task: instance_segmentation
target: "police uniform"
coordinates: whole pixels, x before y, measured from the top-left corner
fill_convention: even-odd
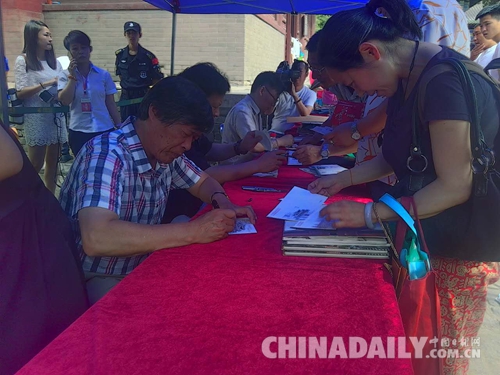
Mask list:
[[[143,97],[151,85],[156,81],[164,77],[159,66],[158,60],[154,54],[143,47],[139,44],[137,54],[135,55],[129,55],[129,46],[115,51],[116,57],[115,65],[116,67],[116,75],[120,77],[121,93],[120,100],[134,99]],[[131,115],[136,116],[139,108],[139,103],[134,105],[124,106],[120,108],[122,122]],[[135,22],[126,22],[124,26],[124,32],[130,30],[134,30],[140,33],[141,29],[140,25]]]

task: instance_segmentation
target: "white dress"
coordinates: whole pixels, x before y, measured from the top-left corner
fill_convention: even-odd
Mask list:
[[[24,115],[24,131],[26,142],[29,146],[41,146],[67,142],[67,135],[66,122],[64,114],[42,113]],[[15,63],[15,75],[16,89],[20,90],[26,87],[35,86],[40,86],[39,92],[31,97],[24,99],[23,103],[24,107],[50,107],[50,104],[43,101],[39,95],[43,90],[40,84],[56,77],[61,77],[64,73],[61,65],[57,60],[57,66],[54,71],[45,60],[41,62],[43,70],[38,71],[26,70],[26,62],[23,56],[18,56]],[[57,95],[57,86],[53,86],[48,91],[53,95]]]

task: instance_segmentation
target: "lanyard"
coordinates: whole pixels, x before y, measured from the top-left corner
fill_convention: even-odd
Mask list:
[[[81,76],[85,79],[83,81],[83,85],[84,95],[88,94],[87,93],[88,85],[88,74],[87,77],[83,77],[83,75]]]

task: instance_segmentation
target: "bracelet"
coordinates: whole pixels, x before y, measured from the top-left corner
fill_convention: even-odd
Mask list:
[[[373,202],[368,202],[370,203],[366,203],[364,209],[364,217],[366,226],[370,229],[374,229],[374,225],[372,221],[371,214],[372,208],[373,206]]]
[[[72,75],[68,75],[68,79],[74,80],[76,83],[77,79],[77,78]]]
[[[43,84],[41,82],[40,85],[43,90],[45,90],[45,88]]]
[[[242,154],[240,150],[240,145],[242,141],[243,140],[239,140],[233,144],[233,148],[236,155],[240,155]]]
[[[349,169],[350,179],[350,181],[351,185],[349,186],[353,186],[354,185],[353,182],[352,171],[353,170]]]
[[[376,218],[377,222],[381,224],[382,226],[382,220],[381,220],[377,210],[376,207],[376,203],[373,203],[373,204],[372,208]]]
[[[277,150],[279,147],[277,138],[273,137],[271,137],[271,142],[272,150]]]
[[[294,104],[296,104],[300,102],[301,101],[303,100],[300,98],[296,101],[294,101]]]
[[[211,200],[212,204],[213,206],[214,199],[213,199],[216,194],[220,194],[224,195],[228,200],[229,198],[225,192],[223,191],[217,191],[215,192],[211,195],[210,202]]]

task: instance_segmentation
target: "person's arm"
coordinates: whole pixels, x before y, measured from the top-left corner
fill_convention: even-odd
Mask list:
[[[163,78],[164,78],[164,74],[161,71],[158,58],[153,54],[151,52],[152,57],[151,62],[152,66],[151,67],[151,72],[153,76],[153,85],[155,84]]]
[[[318,145],[299,145],[297,150],[291,155],[304,165],[310,165],[322,160],[321,151],[322,146]],[[340,147],[329,144],[328,147],[328,151],[329,157],[334,156],[342,156],[351,153],[357,152],[357,143],[351,146],[345,147]]]
[[[214,210],[189,223],[185,223],[158,225],[148,225],[128,222],[119,219],[118,214],[112,210],[101,207],[87,207],[79,210],[78,217],[82,238],[82,243],[85,253],[90,256],[130,256],[149,253],[160,249],[176,247],[196,243],[207,243],[223,238],[234,228],[234,221],[236,216],[248,216],[251,222],[255,224],[255,215],[251,207],[239,207],[230,202],[220,184],[202,171],[196,183],[187,189],[191,194],[210,204],[212,199],[216,201],[221,209]],[[189,177],[179,175],[172,178],[179,181]],[[113,163],[120,171],[120,163]],[[118,210],[116,200],[114,210]],[[121,191],[118,186],[114,190]],[[89,192],[95,190],[87,188]],[[181,168],[186,166],[179,164]],[[189,184],[185,180],[183,184]],[[189,172],[187,168],[183,171]],[[110,186],[104,190],[112,188]]]
[[[298,112],[299,112],[300,116],[306,116],[310,115],[314,107],[314,103],[316,99],[314,99],[313,104],[306,103],[297,95],[296,90],[294,85],[292,83],[291,87],[291,91],[290,93],[293,99],[293,100]],[[316,96],[316,92],[315,95],[313,96]]]
[[[375,109],[370,112],[367,116],[357,121],[357,128],[362,137],[372,134],[378,133],[383,129],[384,129],[387,117],[386,112],[388,103],[387,99]],[[352,132],[351,128],[352,122],[348,122],[338,126],[330,133],[324,136],[325,141],[327,141],[341,147],[351,146],[358,143],[352,137]]]
[[[121,117],[117,106],[114,99],[114,95],[117,91],[116,86],[109,72],[105,71],[105,77],[104,88],[106,96],[105,100],[105,104],[115,126],[121,123]]]
[[[308,188],[311,192],[329,196],[333,195],[347,187],[373,181],[389,175],[393,173],[392,167],[384,160],[383,154],[379,154],[374,158],[355,167],[346,171],[341,172],[335,175],[322,177],[309,184]]]
[[[69,64],[68,69],[69,76],[66,76],[62,70],[58,80],[58,98],[60,102],[64,105],[69,105],[73,102],[75,94],[77,83],[75,76],[77,65],[76,60],[72,59]]]
[[[14,141],[7,132],[5,128],[0,123],[0,160],[3,160],[0,164],[0,182],[6,179],[19,173],[23,166],[23,158],[21,153],[19,149]]]
[[[64,105],[70,105],[74,99],[77,82],[73,79],[66,78],[63,82],[63,80],[59,80],[58,85],[58,87],[61,87],[65,82],[64,88],[61,89],[58,93],[58,98],[60,102]]]
[[[472,188],[472,173],[470,165],[471,150],[470,143],[470,127],[468,122],[457,120],[442,120],[429,123],[433,160],[437,178],[431,183],[415,193],[414,198],[421,219],[433,216],[449,208],[466,202],[470,196]],[[322,210],[321,215],[330,220],[336,220],[335,227],[360,227],[365,225],[364,216],[364,204],[351,201],[333,203]],[[377,222],[377,213],[382,221],[396,221],[398,217],[385,203],[377,202],[371,216],[372,222]],[[357,183],[358,175],[354,176],[354,182]],[[371,162],[366,162],[362,166]]]
[[[470,165],[471,152],[470,139],[470,126],[468,122],[455,120],[430,122],[429,126],[431,139],[433,160],[437,177],[434,181],[417,192],[414,196],[420,219],[433,216],[449,208],[466,202],[470,196],[472,188],[472,173]],[[377,203],[377,211],[382,220],[392,220],[397,218],[394,212],[382,203]]]
[[[85,253],[90,256],[110,256],[125,257],[149,253],[165,248],[177,247],[197,243],[208,243],[222,238],[234,228],[235,211],[228,209],[214,210],[194,221],[187,223],[156,225],[139,224],[120,220],[117,214],[104,208],[94,207],[89,207],[79,210],[78,217],[82,238],[82,243]]]
[[[51,86],[55,86],[57,83],[57,77],[44,82],[41,82],[33,86],[27,86],[28,82],[28,74],[26,70],[26,61],[24,57],[20,56],[16,59],[15,66],[15,77],[17,93],[17,97],[22,100],[29,98],[37,94],[41,91],[45,89],[49,89]]]
[[[262,173],[274,171],[279,168],[282,164],[286,163],[285,151],[280,150],[271,152],[265,153],[259,158],[244,163],[232,165],[221,165],[208,168],[205,172],[222,184],[229,181],[232,181],[251,176],[256,173]]]
[[[210,161],[223,161],[235,156],[238,155],[246,154],[252,150],[258,143],[261,139],[261,137],[255,135],[255,131],[251,131],[247,133],[239,144],[229,144],[213,143],[210,149],[206,155],[206,159]]]
[[[114,94],[109,94],[111,95],[106,95],[105,103],[109,113],[112,119],[115,126],[121,123],[121,118],[117,107],[114,98]]]

